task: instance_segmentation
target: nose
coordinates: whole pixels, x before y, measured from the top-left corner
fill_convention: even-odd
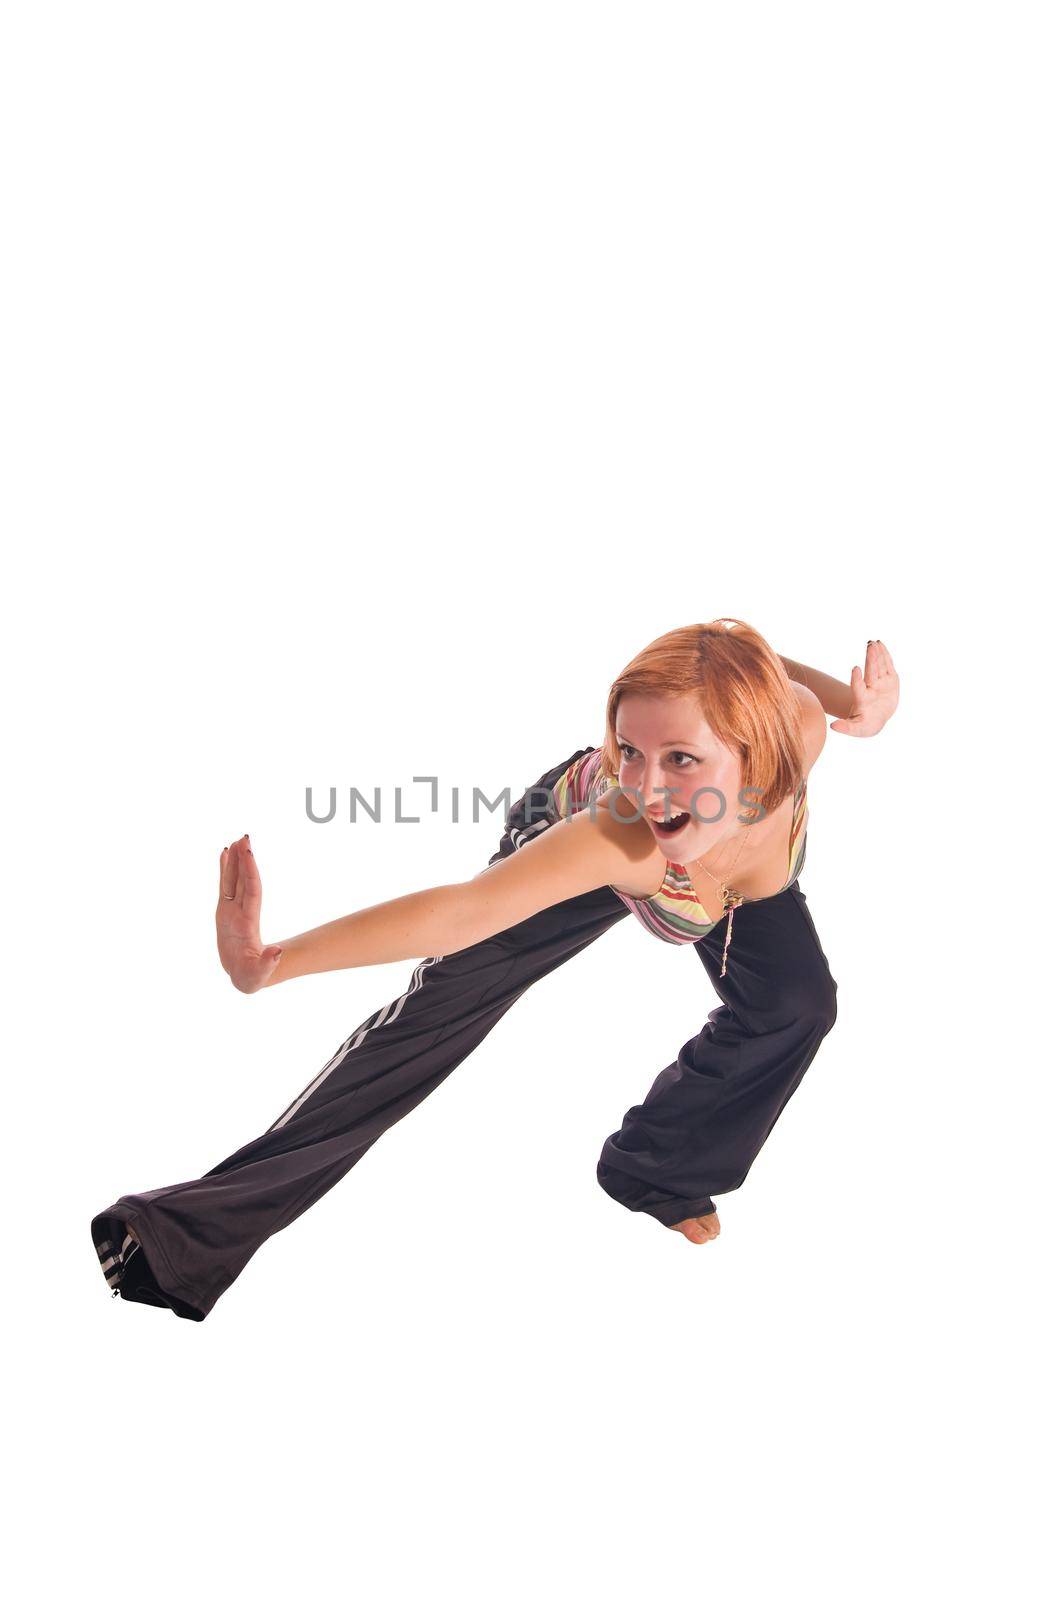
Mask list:
[[[677,808],[678,794],[678,786],[670,781],[670,775],[662,768],[652,773],[648,773],[647,780],[648,787],[642,797],[644,809],[654,815],[663,816],[670,810],[674,813]]]

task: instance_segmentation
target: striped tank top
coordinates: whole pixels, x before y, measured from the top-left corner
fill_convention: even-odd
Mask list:
[[[723,910],[718,918],[712,919],[699,900],[691,878],[682,864],[667,860],[663,881],[657,892],[650,897],[634,898],[611,886],[613,891],[649,931],[668,942],[683,943],[699,940],[728,913]],[[604,794],[611,787],[620,787],[618,778],[606,778],[601,771],[601,750],[598,746],[575,759],[550,790],[551,820],[555,821],[570,816]],[[790,866],[784,890],[796,880],[804,866],[807,826],[807,779],[802,778],[795,792],[790,838]]]

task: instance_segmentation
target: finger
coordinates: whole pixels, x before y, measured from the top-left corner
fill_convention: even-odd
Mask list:
[[[220,890],[222,898],[228,901],[234,898],[237,874],[237,857],[236,844],[235,842],[222,852],[222,866]]]
[[[247,834],[234,841],[229,850],[230,875],[226,885],[227,892],[233,896],[234,902],[238,903],[240,895],[240,883],[242,872],[242,857]]]
[[[858,665],[852,669],[851,678],[851,688],[855,703],[858,707],[864,698],[866,687],[863,675]]]
[[[880,681],[886,674],[888,670],[885,658],[884,648],[879,640],[873,642],[873,677],[876,682]]]
[[[853,734],[853,728],[850,722],[846,719],[841,719],[830,722],[829,726],[831,730],[845,734]]]
[[[247,854],[249,847],[249,837],[246,833],[235,845],[237,864],[235,887],[235,903],[238,908],[243,908],[246,890]]]
[[[249,842],[243,851],[242,909],[257,915],[261,904],[261,881],[256,862]]]
[[[891,673],[895,671],[891,656],[886,646],[880,641],[878,641],[884,667],[886,671]]]
[[[261,967],[264,977],[264,981],[268,982],[277,968],[283,951],[280,947],[268,947],[263,952],[261,960]]]
[[[870,640],[867,645],[864,674],[866,683],[870,684],[878,677],[880,660],[876,641]]]
[[[270,981],[277,966],[281,952],[279,947],[270,947],[270,949],[262,951],[258,956],[255,963],[257,970],[255,988],[265,987]]]

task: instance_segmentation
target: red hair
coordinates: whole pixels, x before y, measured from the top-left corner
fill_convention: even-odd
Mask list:
[[[713,731],[740,759],[743,787],[757,788],[759,805],[769,814],[795,789],[803,776],[804,756],[800,705],[780,659],[757,629],[737,619],[720,617],[711,623],[679,627],[653,641],[632,660],[611,685],[606,708],[606,733],[602,748],[602,769],[609,777],[618,778],[620,755],[616,737],[616,714],[621,696],[628,691],[672,698],[693,695]]]

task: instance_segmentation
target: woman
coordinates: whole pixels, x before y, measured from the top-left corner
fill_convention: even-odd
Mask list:
[[[92,1220],[92,1237],[112,1292],[201,1321],[265,1240],[295,1219],[348,1172],[378,1137],[437,1087],[527,988],[630,914],[669,943],[692,943],[722,1003],[605,1143],[596,1176],[608,1195],[700,1244],[720,1234],[714,1195],[737,1188],[836,1018],[835,985],[797,880],[805,856],[808,775],[825,744],[824,710],[837,732],[863,737],[877,732],[897,707],[899,682],[882,641],[869,641],[864,669],[854,667],[849,686],[776,654],[752,626],[726,618],[671,631],[640,653],[610,687],[604,744],[579,751],[549,771],[509,809],[502,841],[487,867],[465,882],[440,885],[375,905],[280,943],[263,946],[258,928],[262,886],[247,834],[222,851],[216,929],[221,964],[238,990],[248,993],[311,973],[421,957],[405,993],[363,1023],[266,1132],[197,1180],[123,1197]]]

